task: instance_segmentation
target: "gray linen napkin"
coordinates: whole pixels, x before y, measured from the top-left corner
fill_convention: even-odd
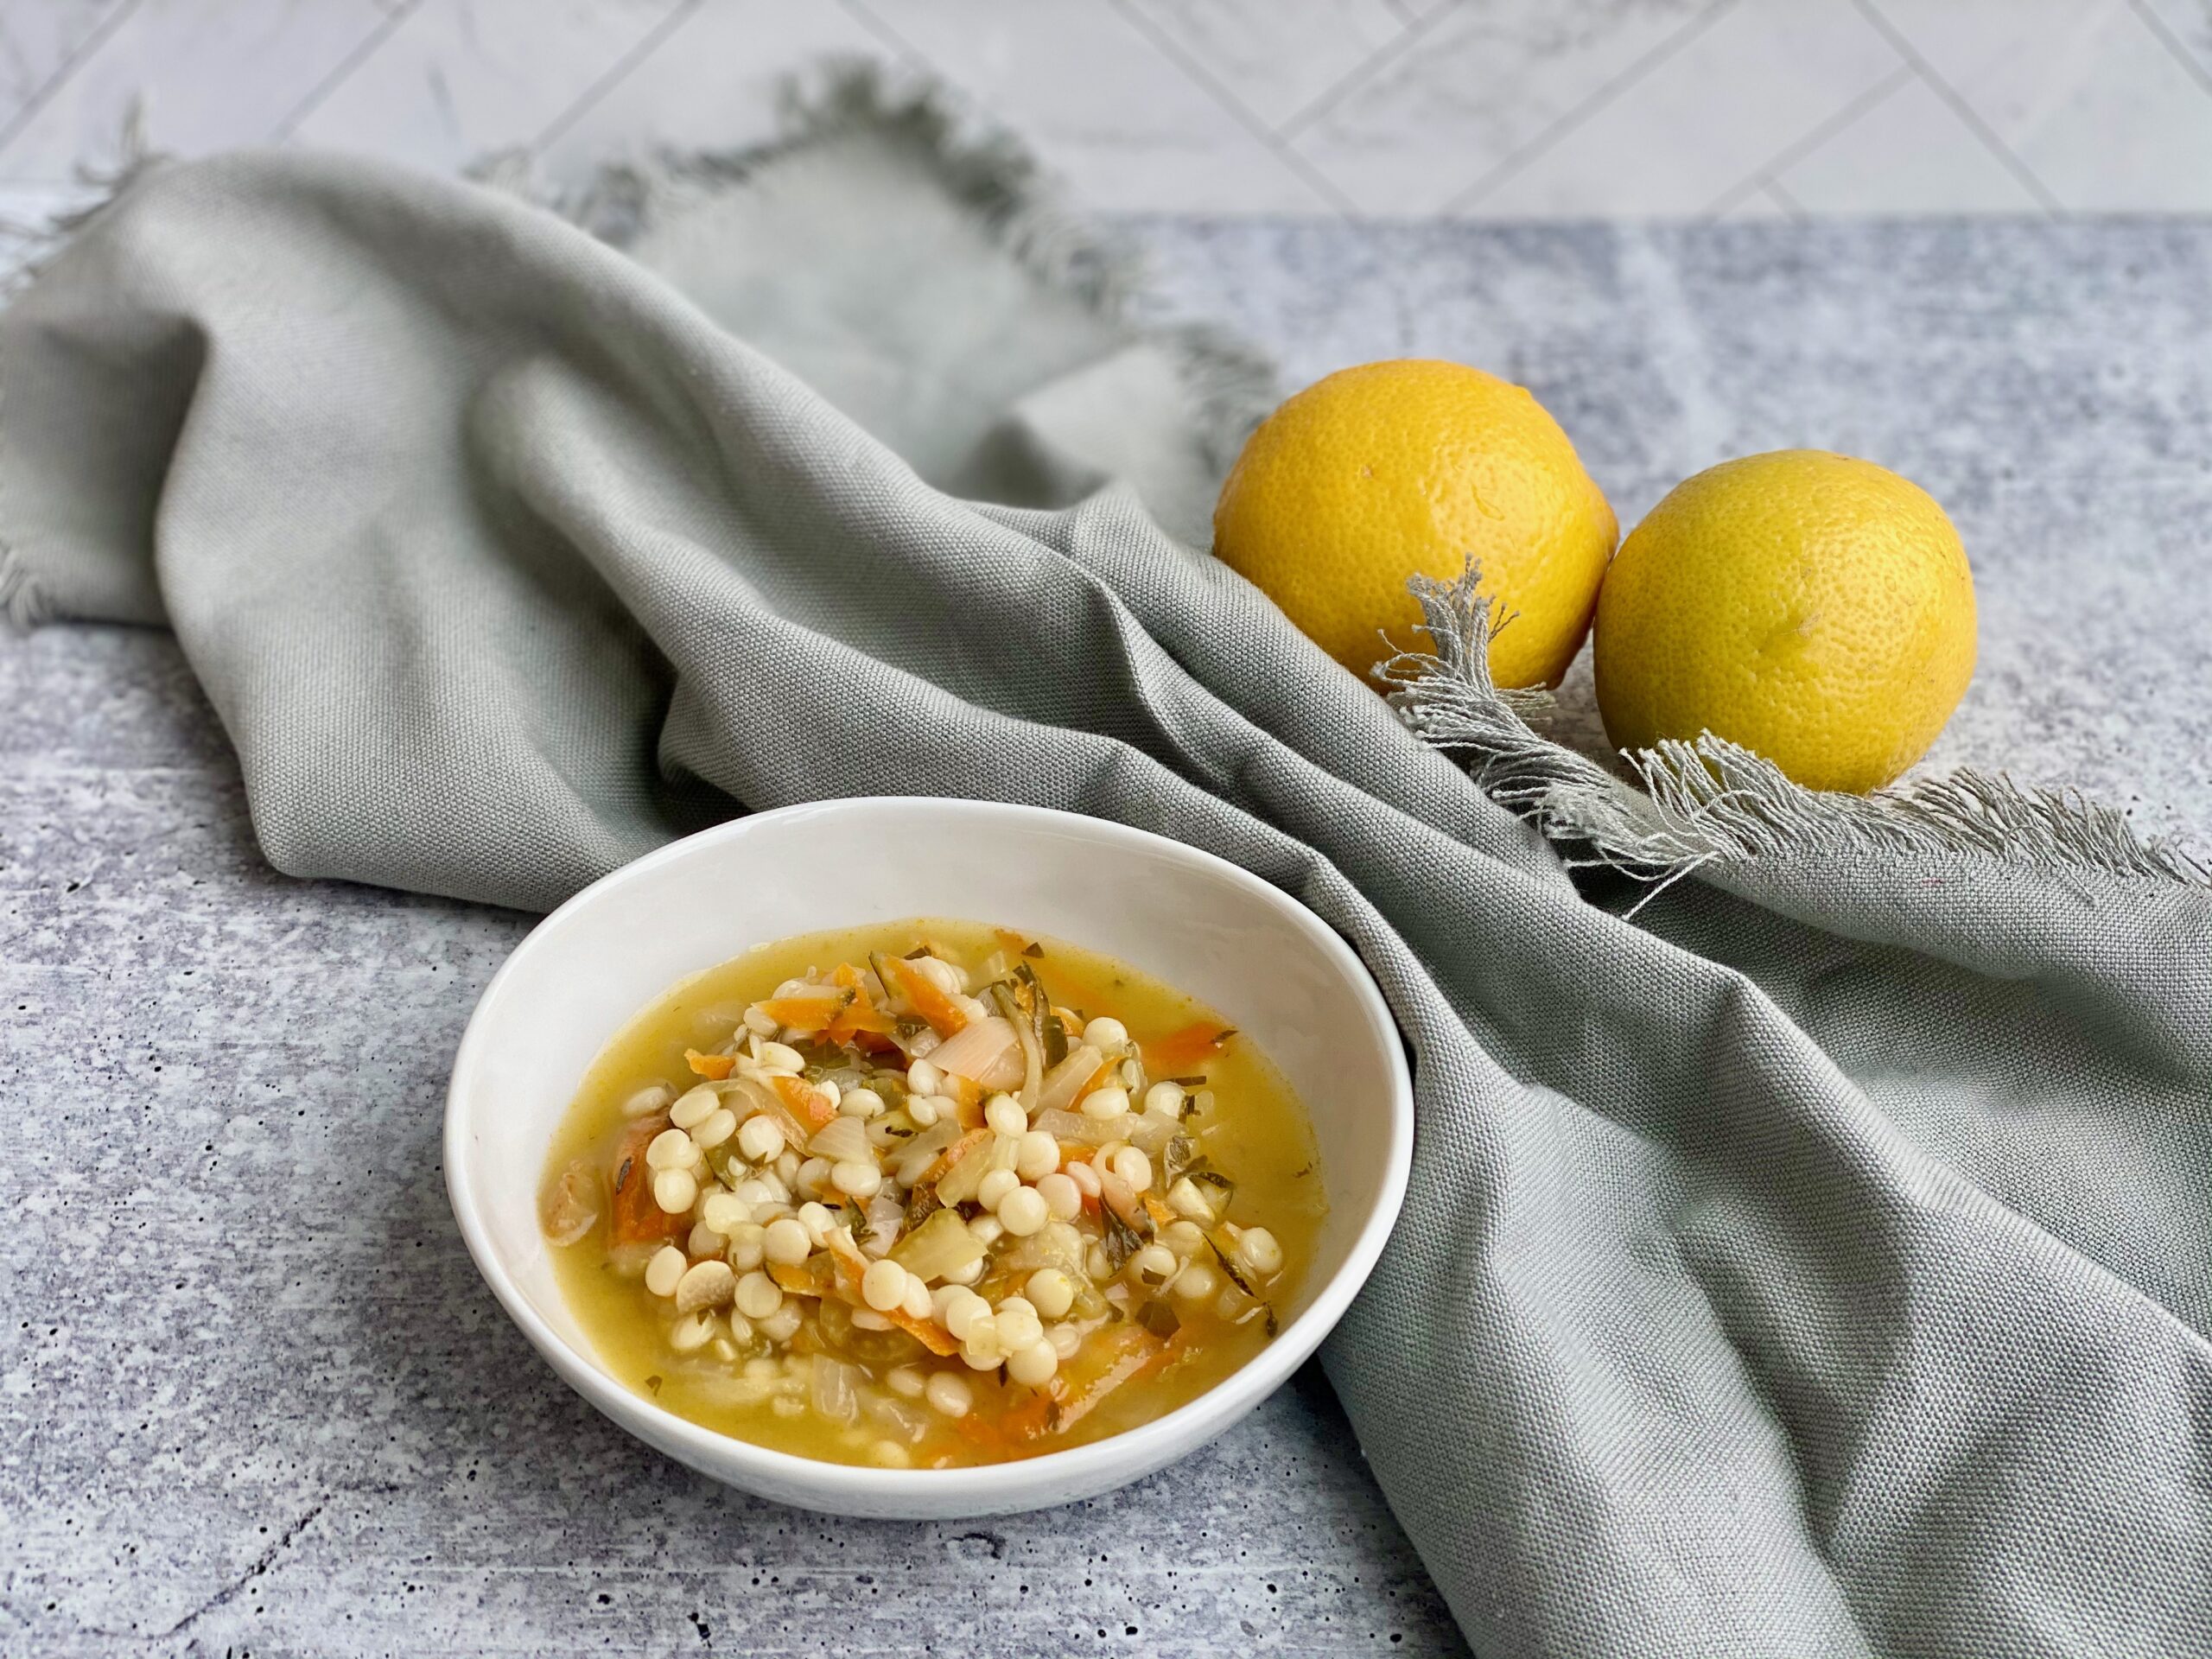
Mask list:
[[[1403,721],[1197,546],[1215,477],[1255,408],[1252,366],[1203,339],[1147,336],[1113,319],[1114,271],[1028,199],[1018,160],[951,143],[931,111],[857,102],[778,154],[616,180],[575,212],[609,240],[505,194],[350,161],[269,153],[149,169],[72,239],[0,321],[0,586],[15,612],[171,626],[239,749],[259,838],[279,868],[539,907],[671,836],[732,810],[863,791],[1024,799],[1114,817],[1218,850],[1305,899],[1355,943],[1389,995],[1417,1058],[1420,1143],[1402,1224],[1325,1358],[1376,1474],[1479,1654],[1570,1656],[2179,1654],[2212,1651],[2212,902],[2196,868],[2139,847],[2113,821],[1967,781],[1875,806],[1808,799],[1740,754],[1654,757],[1644,795],[1535,738],[1484,681],[1480,610],[1465,590],[1433,593],[1438,657],[1401,665]],[[1438,747],[1471,753],[1487,790]]]

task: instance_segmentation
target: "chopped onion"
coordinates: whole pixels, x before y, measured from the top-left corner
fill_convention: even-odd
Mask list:
[[[826,1421],[847,1426],[857,1419],[859,1407],[858,1389],[861,1375],[857,1368],[824,1354],[815,1355],[812,1368],[812,1403],[817,1413]]]
[[[1037,1103],[1039,1111],[1063,1110],[1072,1105],[1078,1091],[1096,1074],[1103,1062],[1103,1053],[1094,1046],[1084,1043],[1071,1052],[1065,1059],[1045,1074],[1039,1088]]]
[[[895,1246],[891,1256],[910,1273],[925,1281],[940,1280],[959,1272],[984,1255],[987,1249],[955,1211],[941,1208]]]
[[[1019,1081],[1020,1061],[1018,1051],[1018,1036],[1011,1023],[1002,1018],[990,1017],[971,1022],[934,1050],[929,1057],[931,1064],[942,1071],[950,1071],[990,1089],[1005,1085],[992,1080],[996,1074],[1010,1069],[1014,1080]]]
[[[875,1154],[868,1138],[865,1122],[857,1117],[841,1116],[835,1118],[805,1143],[809,1154],[829,1160],[832,1164],[842,1162],[874,1162]]]

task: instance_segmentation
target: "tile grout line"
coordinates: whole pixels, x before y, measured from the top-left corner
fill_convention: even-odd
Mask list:
[[[1440,217],[1464,213],[1482,197],[1507,181],[1701,35],[1738,5],[1738,0],[1715,0],[1695,17],[1598,87],[1580,104],[1560,117],[1528,142],[1516,148],[1472,183],[1446,199],[1433,213]]]
[[[1813,215],[1776,179],[1769,177],[1761,181],[1758,188],[1761,193],[1766,195],[1791,219],[1800,221],[1808,220]]]
[[[1917,77],[1912,65],[1901,60],[1894,68],[1815,127],[1786,145],[1700,211],[1699,217],[1713,216],[1723,213],[1775,179],[1777,175],[1858,122]]]
[[[2175,35],[2166,22],[2145,0],[2127,0],[2130,7],[2143,23],[2203,91],[2212,94],[2212,73],[2188,44]]]
[[[1357,222],[1360,216],[1357,205],[1303,157],[1299,156],[1221,81],[1126,0],[1108,0],[1109,5],[1188,79],[1240,124],[1295,176],[1345,219]]]
[[[607,72],[588,86],[570,105],[553,117],[540,131],[523,146],[525,154],[534,156],[560,137],[650,58],[674,35],[697,16],[705,0],[677,0],[677,3],[620,56]]]
[[[406,0],[401,7],[392,12],[270,130],[265,142],[275,143],[287,143],[299,124],[315,111],[341,84],[388,41],[393,33],[418,11],[423,0]]]
[[[142,0],[128,0],[97,24],[77,46],[67,54],[50,76],[28,96],[23,103],[4,124],[0,124],[0,152],[4,152],[86,60],[99,50],[138,10]]]
[[[1445,17],[1453,15],[1458,9],[1457,0],[1452,0],[1426,16],[1408,22],[1395,39],[1377,48],[1276,126],[1274,135],[1287,143],[1361,86],[1370,82],[1386,65],[1406,54]]]
[[[1900,29],[1890,21],[1872,0],[1851,0],[1858,10],[1878,29],[1927,85],[1940,98],[2043,207],[2047,216],[2055,219],[2063,217],[2067,210],[2044,182],[1959,92],[1940,75]]]

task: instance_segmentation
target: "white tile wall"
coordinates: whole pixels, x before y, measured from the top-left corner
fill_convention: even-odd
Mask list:
[[[2212,0],[7,0],[0,9],[0,215],[23,216],[71,195],[78,168],[111,159],[134,104],[158,147],[184,153],[268,142],[344,146],[446,171],[510,146],[535,150],[557,175],[650,147],[743,145],[772,133],[779,81],[829,54],[860,55],[940,78],[977,111],[1028,136],[1081,201],[1098,210],[1487,217],[2212,211]]]

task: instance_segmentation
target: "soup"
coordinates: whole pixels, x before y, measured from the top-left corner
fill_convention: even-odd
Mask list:
[[[563,1291],[606,1364],[623,1382],[690,1421],[765,1446],[833,1461],[940,1468],[1027,1457],[1115,1434],[1175,1408],[1236,1370],[1271,1338],[1309,1260],[1326,1206],[1309,1124],[1287,1085],[1250,1042],[1174,989],[1098,954],[976,924],[930,918],[807,936],[765,945],[682,983],[638,1017],[599,1057],[554,1138],[540,1209]]]

